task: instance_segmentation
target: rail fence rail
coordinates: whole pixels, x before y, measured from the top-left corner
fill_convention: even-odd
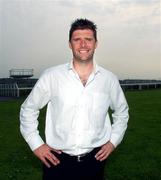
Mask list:
[[[21,84],[19,84],[15,82],[15,83],[0,84],[0,96],[13,97],[19,97],[24,95],[28,95],[32,89],[34,85],[34,83],[32,86],[28,87],[23,85],[22,87]],[[152,89],[161,88],[161,82],[151,82],[145,83],[147,82],[142,82],[140,83],[120,83],[122,88],[124,91],[129,90],[137,90],[148,89]]]

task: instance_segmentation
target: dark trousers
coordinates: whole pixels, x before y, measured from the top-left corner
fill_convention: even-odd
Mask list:
[[[95,159],[95,155],[98,151],[98,147],[91,152],[84,156],[79,159],[79,158],[75,156],[71,156],[64,153],[60,154],[61,155],[55,154],[59,159],[60,160],[60,164],[56,166],[53,165],[49,168],[44,165],[43,166],[43,180],[87,180],[103,180],[103,174],[105,163],[105,161],[101,162]]]

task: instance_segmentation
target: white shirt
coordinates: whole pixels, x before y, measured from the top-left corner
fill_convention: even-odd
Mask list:
[[[51,147],[62,151],[71,155],[77,155],[91,151],[94,148],[102,145],[109,141],[116,147],[121,141],[127,128],[128,116],[128,106],[122,90],[116,77],[110,72],[95,64],[94,70],[89,77],[85,86],[84,87],[78,75],[74,70],[72,63],[68,63],[47,69],[42,75],[38,81],[30,94],[21,107],[20,116],[20,131],[32,150],[34,150],[45,143],[40,136],[37,128],[38,126],[38,120],[39,110],[47,104],[46,125],[45,129],[46,143]],[[112,124],[108,112],[109,107],[113,110],[112,119]]]

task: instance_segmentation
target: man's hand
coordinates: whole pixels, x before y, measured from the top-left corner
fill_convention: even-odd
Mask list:
[[[113,152],[115,148],[113,144],[110,142],[106,142],[108,143],[104,144],[95,156],[96,159],[100,161],[102,161],[106,159],[107,159],[108,156]]]
[[[46,144],[44,144],[42,145],[33,151],[36,156],[48,167],[50,168],[50,166],[49,162],[53,163],[52,164],[56,166],[57,165],[60,163],[59,159],[50,151],[53,151],[59,154],[61,154],[61,151],[60,150],[56,150],[50,147]]]

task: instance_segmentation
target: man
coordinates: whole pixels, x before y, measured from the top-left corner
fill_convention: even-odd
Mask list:
[[[97,30],[96,26],[93,22],[86,19],[77,19],[72,23],[69,35],[69,46],[72,50],[73,58],[71,62],[69,63],[53,67],[45,71],[38,81],[27,99],[22,105],[20,115],[20,128],[23,136],[36,156],[44,163],[43,170],[43,180],[49,180],[53,179],[61,180],[65,179],[76,180],[103,180],[103,169],[107,158],[121,141],[127,128],[128,116],[128,106],[117,78],[112,73],[97,65],[93,58],[95,50],[97,46]],[[38,132],[38,120],[39,110],[45,106],[47,103],[46,125],[45,130],[46,142],[43,141]],[[111,123],[108,112],[109,107],[113,110],[112,119],[112,125]]]

